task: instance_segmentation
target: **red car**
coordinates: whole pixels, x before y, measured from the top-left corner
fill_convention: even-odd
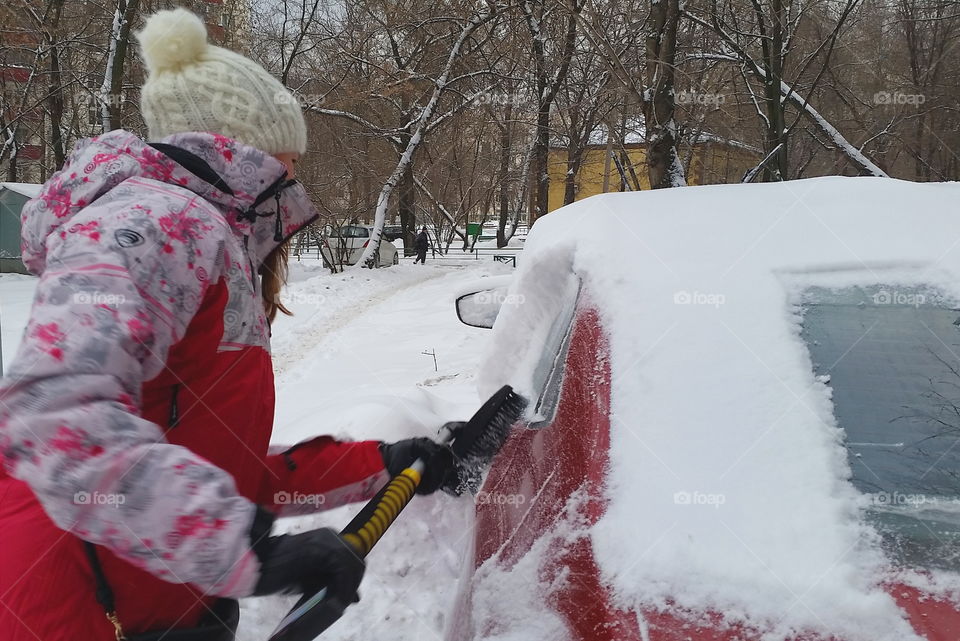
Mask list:
[[[447,639],[710,641],[960,639],[960,276],[960,219],[947,203],[960,201],[960,185],[919,184],[869,178],[826,178],[765,185],[701,187],[593,197],[549,214],[533,226],[510,287],[488,288],[462,296],[456,304],[462,322],[493,329],[493,349],[481,373],[481,393],[508,382],[534,399],[529,425],[516,427],[477,496],[473,568],[464,576]]]

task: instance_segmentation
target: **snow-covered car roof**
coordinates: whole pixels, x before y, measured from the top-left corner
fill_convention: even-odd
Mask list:
[[[860,512],[864,499],[849,482],[850,469],[832,409],[829,387],[815,376],[808,350],[800,335],[799,294],[811,286],[933,286],[951,301],[960,301],[960,184],[920,184],[890,179],[829,177],[771,184],[711,186],[594,196],[540,218],[531,231],[511,290],[523,303],[504,307],[495,325],[493,345],[480,377],[483,396],[505,382],[527,391],[540,343],[528,339],[543,320],[557,314],[572,271],[582,280],[584,296],[598,309],[609,337],[611,371],[611,438],[607,512],[589,532],[601,570],[625,608],[662,605],[723,613],[729,621],[765,622],[775,639],[805,631],[826,631],[846,639],[918,639],[878,581],[889,568]],[[950,575],[935,575],[940,586],[956,583]]]

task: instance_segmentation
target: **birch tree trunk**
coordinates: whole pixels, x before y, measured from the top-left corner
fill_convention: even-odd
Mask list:
[[[675,112],[674,85],[678,26],[680,17],[679,0],[652,0],[649,17],[650,25],[646,40],[647,74],[647,87],[643,104],[646,129],[648,179],[652,189],[686,186],[685,172],[677,150],[678,139]]]
[[[104,132],[122,128],[122,88],[126,55],[129,43],[132,25],[138,11],[140,0],[119,0],[115,9],[113,23],[111,30],[103,82],[100,90],[102,127]]]
[[[497,247],[501,248],[507,245],[506,227],[509,214],[509,180],[510,160],[512,141],[512,126],[513,106],[512,101],[507,101],[505,115],[501,130],[500,143],[499,189],[497,241]]]

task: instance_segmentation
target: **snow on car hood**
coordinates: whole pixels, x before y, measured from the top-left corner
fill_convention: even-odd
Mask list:
[[[926,283],[959,300],[960,266],[960,184],[916,184],[892,179],[830,177],[750,186],[726,185],[595,196],[545,216],[532,228],[511,292],[525,296],[524,303],[501,313],[480,382],[484,396],[506,381],[527,390],[538,341],[523,341],[531,326],[555,309],[571,270],[581,278],[610,335],[612,373],[612,412],[608,510],[590,533],[601,570],[625,608],[671,607],[721,611],[728,620],[762,624],[771,640],[811,631],[854,640],[918,639],[880,583],[889,569],[877,546],[876,535],[860,520],[860,495],[852,488],[842,434],[833,417],[829,388],[815,377],[807,350],[799,335],[798,291],[812,285]]]

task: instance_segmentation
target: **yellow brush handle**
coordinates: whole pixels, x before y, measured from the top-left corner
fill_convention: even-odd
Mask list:
[[[421,472],[412,467],[405,469],[396,476],[375,496],[343,531],[340,535],[356,549],[360,556],[366,556],[412,498],[421,480]]]

